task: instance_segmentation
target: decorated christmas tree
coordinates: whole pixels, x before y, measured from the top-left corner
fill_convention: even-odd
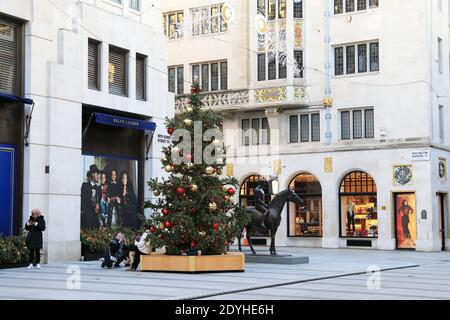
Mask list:
[[[173,255],[187,254],[218,255],[223,254],[228,250],[229,246],[242,231],[248,220],[247,216],[244,211],[234,200],[238,182],[234,177],[223,177],[223,170],[226,163],[226,150],[223,139],[223,124],[222,117],[219,113],[201,107],[200,92],[198,84],[194,84],[192,88],[189,103],[180,109],[173,119],[166,119],[167,133],[172,136],[171,146],[163,147],[162,165],[164,170],[171,174],[165,179],[152,179],[147,183],[155,196],[159,197],[156,201],[147,203],[147,207],[152,209],[150,221],[150,233],[147,240],[155,248],[166,247],[166,254]]]

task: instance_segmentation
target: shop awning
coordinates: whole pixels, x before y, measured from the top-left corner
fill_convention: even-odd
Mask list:
[[[0,101],[5,102],[16,103],[20,103],[32,105],[33,104],[33,100],[32,99],[22,98],[11,94],[0,92]]]
[[[146,121],[130,118],[123,117],[100,113],[95,113],[96,122],[101,124],[120,127],[133,129],[150,131],[154,132],[156,129],[156,123],[152,122]]]

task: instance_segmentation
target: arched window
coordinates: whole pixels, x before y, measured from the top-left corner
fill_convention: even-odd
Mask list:
[[[254,191],[260,181],[263,181],[264,184],[263,189],[265,193],[265,203],[269,206],[271,200],[271,196],[269,192],[269,184],[267,180],[263,176],[257,175],[253,175],[245,179],[240,188],[239,199],[241,206],[255,206],[254,195]],[[253,232],[253,236],[262,236],[266,237],[270,234],[268,230],[264,230],[260,228],[254,228]]]
[[[291,188],[304,200],[304,204],[300,205],[290,202],[288,208],[288,228],[290,237],[318,237],[322,236],[322,189],[319,180],[313,175],[306,173],[301,173],[292,180],[289,186]]]
[[[339,193],[340,205],[340,216],[341,236],[345,237],[374,238],[378,238],[378,223],[377,200],[377,188],[374,180],[368,173],[361,171],[353,171],[344,177],[340,185]]]

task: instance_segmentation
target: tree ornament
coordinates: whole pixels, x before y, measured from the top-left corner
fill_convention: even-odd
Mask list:
[[[164,169],[165,169],[165,171],[169,173],[173,171],[174,167],[173,169],[173,166],[169,165],[166,165]]]
[[[162,212],[164,216],[168,216],[170,213],[170,212],[167,208],[163,208],[162,211]]]
[[[171,127],[170,126],[167,130],[168,134],[171,135],[172,135],[175,129]]]
[[[233,188],[229,188],[227,191],[227,193],[231,196],[233,196],[235,194],[235,190]]]
[[[209,210],[212,211],[216,211],[218,206],[217,207],[217,203],[213,202],[210,202],[209,205]]]
[[[209,166],[205,169],[205,173],[208,175],[213,175],[215,173],[215,169],[213,167]]]
[[[220,229],[219,228],[219,224],[218,223],[214,223],[213,225],[213,229],[216,230]]]
[[[216,172],[218,175],[222,175],[223,171],[221,168],[217,168],[216,171]]]
[[[161,193],[159,190],[156,190],[152,193],[154,193],[154,196],[158,197],[162,194]]]
[[[186,126],[190,127],[191,126],[193,121],[190,119],[186,119],[183,121]]]
[[[230,200],[230,196],[226,195],[225,194],[224,199],[225,201],[229,201]]]
[[[162,222],[161,222],[158,227],[160,230],[164,230],[165,226],[166,225]]]
[[[194,109],[190,106],[187,106],[186,109],[187,112],[193,112]]]
[[[179,153],[180,152],[180,148],[179,147],[175,147],[171,150],[175,153]]]
[[[149,230],[151,232],[149,233],[154,233],[155,231],[155,229],[152,225]]]
[[[198,186],[195,184],[191,184],[189,187],[192,192],[197,192],[198,190]]]
[[[171,228],[172,227],[172,223],[170,221],[166,221],[164,225],[165,225],[166,228]]]
[[[191,170],[194,166],[194,164],[190,162],[186,164],[187,169]]]
[[[186,191],[183,187],[179,187],[176,189],[176,193],[180,196],[184,196],[186,192]]]
[[[191,245],[190,243],[191,248],[195,248],[197,245],[198,244],[194,241],[191,241]]]
[[[225,185],[222,187],[223,192],[227,192],[229,188],[229,186]]]
[[[192,162],[193,158],[192,154],[188,154],[184,155],[185,160],[189,161],[187,162]]]
[[[225,246],[229,246],[229,242],[227,241],[225,241],[224,244]]]

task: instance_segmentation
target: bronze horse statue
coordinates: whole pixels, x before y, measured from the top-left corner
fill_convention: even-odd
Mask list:
[[[281,221],[281,213],[285,205],[288,201],[302,205],[304,202],[293,190],[289,188],[277,194],[268,206],[268,212],[265,218],[264,225],[271,233],[270,255],[277,255],[275,244],[275,236]],[[251,218],[250,223],[245,227],[247,234],[247,239],[250,247],[253,254],[257,254],[252,245],[251,236],[253,226],[254,227],[261,227],[264,214],[254,207],[248,206],[250,207],[245,208],[246,212]],[[241,235],[238,240],[239,251],[242,251],[241,244]]]

